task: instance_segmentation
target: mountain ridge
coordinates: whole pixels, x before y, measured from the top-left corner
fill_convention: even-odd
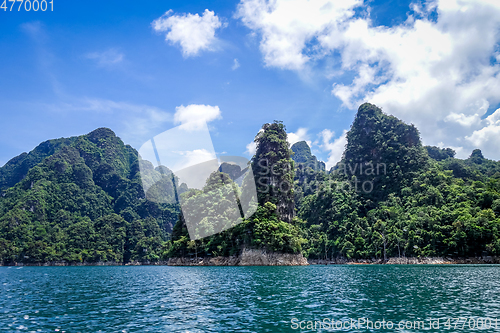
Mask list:
[[[0,260],[5,262],[22,261],[66,261],[77,262],[145,260],[158,259],[161,253],[161,244],[166,241],[179,212],[178,205],[160,205],[145,200],[139,170],[138,151],[123,143],[109,128],[99,128],[85,135],[46,141],[29,153],[19,155],[0,169],[3,180],[10,177],[17,181],[13,186],[2,190],[0,201]],[[76,230],[85,236],[86,240],[75,234]]]
[[[62,261],[76,264],[106,262],[162,262],[170,258],[204,258],[236,256],[247,250],[288,253],[319,259],[374,260],[384,262],[390,257],[446,257],[500,255],[500,163],[485,158],[480,150],[474,150],[466,160],[456,159],[454,150],[422,145],[418,129],[384,113],[374,105],[366,103],[360,106],[347,136],[347,142],[342,159],[333,169],[326,171],[305,142],[288,145],[284,124],[280,122],[265,124],[256,137],[258,152],[252,160],[253,180],[245,178],[238,185],[232,182],[244,171],[230,163],[223,164],[211,177],[202,191],[179,186],[179,194],[188,200],[205,199],[204,210],[211,211],[224,199],[218,183],[234,186],[235,194],[254,180],[263,191],[259,192],[257,212],[251,217],[243,220],[221,233],[197,240],[190,239],[178,204],[162,204],[147,200],[142,187],[144,178],[157,185],[149,191],[162,191],[166,189],[161,182],[164,171],[139,158],[137,151],[117,137],[111,129],[99,128],[85,135],[44,141],[30,152],[15,157],[0,168],[0,262],[7,264],[18,262],[33,264]],[[201,227],[208,230],[218,223],[234,223],[227,215],[203,220]],[[273,165],[277,173],[260,178]],[[261,164],[262,159],[271,161],[271,165]]]

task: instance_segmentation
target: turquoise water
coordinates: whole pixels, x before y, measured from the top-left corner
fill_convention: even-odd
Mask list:
[[[374,266],[341,265],[335,266],[281,267],[160,267],[142,266],[128,267],[0,267],[0,332],[230,332],[347,332],[427,332],[500,331],[500,270],[500,266]],[[387,325],[366,329],[357,318],[366,318],[372,322]],[[439,319],[439,328],[430,329],[430,319]],[[348,328],[333,330],[329,324],[333,321]],[[316,329],[307,329],[308,321],[316,320]],[[463,317],[462,321],[452,320],[447,323],[447,318]],[[393,322],[393,329],[388,328],[388,321]],[[416,327],[419,321],[426,326]],[[495,330],[495,318],[499,320]]]

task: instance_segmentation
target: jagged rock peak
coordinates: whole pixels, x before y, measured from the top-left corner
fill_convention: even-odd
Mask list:
[[[116,137],[116,135],[111,129],[103,127],[101,127],[91,132],[86,135],[90,141],[94,142],[95,143],[101,139],[112,138]]]
[[[306,141],[301,141],[294,143],[291,148],[291,150],[295,153],[292,157],[293,160],[298,163],[307,163],[312,157],[311,149],[310,148]]]

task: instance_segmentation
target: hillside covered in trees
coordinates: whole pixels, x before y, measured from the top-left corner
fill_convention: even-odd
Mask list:
[[[298,216],[307,222],[309,255],[320,258],[330,258],[340,256],[350,258],[383,258],[405,256],[479,256],[500,254],[500,163],[485,159],[479,150],[475,150],[467,160],[455,159],[453,150],[422,146],[418,130],[412,125],[407,125],[394,117],[386,115],[376,106],[367,103],[361,105],[347,137],[348,142],[342,160],[326,175],[321,171],[311,174],[312,184],[318,177],[322,179],[314,193],[303,198],[300,204]],[[305,181],[299,184],[303,187],[312,187]]]
[[[245,193],[244,189],[247,182],[254,182],[256,186],[258,207],[256,213],[248,219],[240,219],[237,225],[230,229],[206,238],[195,240],[190,240],[185,221],[181,218],[175,226],[172,234],[171,245],[168,255],[172,257],[201,256],[225,256],[238,255],[245,248],[252,248],[265,249],[269,251],[289,253],[299,253],[303,250],[302,245],[306,243],[305,234],[302,221],[296,217],[294,197],[294,164],[291,158],[292,152],[289,147],[285,127],[280,121],[263,125],[262,131],[256,135],[257,151],[251,162],[254,178],[245,178],[242,185],[243,191],[236,189],[240,194]],[[229,176],[220,172],[214,172],[208,180],[203,191],[192,190],[182,195],[188,197],[203,196],[206,192],[212,190],[212,196],[205,207],[206,213],[200,213],[207,216],[217,202],[224,202],[224,191],[213,191],[218,182],[225,185],[230,184],[237,187]],[[205,222],[215,224],[225,220],[225,216],[214,216],[212,221]]]
[[[42,143],[29,153],[24,153],[8,162],[0,170],[0,262],[8,263],[17,262],[33,263],[55,261],[82,262],[117,261],[115,262],[159,260],[165,250],[162,246],[167,239],[178,216],[179,208],[174,204],[158,204],[145,199],[140,176],[138,153],[131,147],[125,144],[109,129],[101,128],[83,136],[51,140]]]
[[[288,253],[301,253],[310,258],[373,258],[439,256],[454,257],[500,255],[500,163],[484,158],[480,150],[473,151],[467,160],[456,159],[453,149],[422,146],[418,129],[382,112],[378,107],[365,102],[359,109],[347,136],[347,143],[341,161],[329,170],[313,154],[305,141],[289,145],[284,124],[277,121],[264,125],[255,138],[257,149],[249,165],[254,175],[235,183],[243,170],[233,165],[223,165],[208,178],[204,189],[190,189],[175,183],[182,202],[204,202],[199,207],[200,222],[195,232],[210,234],[210,230],[225,230],[204,238],[191,237],[178,203],[157,203],[147,200],[142,189],[142,176],[150,180],[161,179],[165,170],[156,168],[139,158],[137,151],[126,145],[109,129],[101,128],[83,136],[46,141],[29,153],[14,158],[0,169],[0,262],[7,264],[15,262],[40,263],[51,261],[82,262],[113,261],[123,263],[131,261],[157,261],[175,257],[208,257],[237,255],[246,248]],[[244,202],[245,188],[254,182],[257,190],[257,210],[250,218],[234,217],[221,208],[230,192]],[[143,163],[141,175],[139,163]]]

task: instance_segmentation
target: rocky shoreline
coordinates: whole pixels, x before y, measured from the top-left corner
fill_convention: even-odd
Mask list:
[[[439,265],[450,264],[500,264],[500,257],[484,256],[486,257],[451,258],[443,257],[424,257],[420,258],[412,257],[395,257],[389,258],[386,262],[382,259],[354,259],[338,258],[330,260],[316,259],[309,259],[308,262],[312,265],[328,265],[349,264],[353,265],[360,264],[378,264],[401,265],[414,265],[421,264],[428,265],[435,264]]]
[[[262,250],[244,249],[239,256],[205,258],[170,258],[168,262],[168,266],[300,266],[309,265],[307,259],[301,254],[293,254],[270,252]]]
[[[397,265],[415,265],[419,264],[430,265],[463,264],[500,264],[500,257],[493,257],[489,256],[483,257],[454,258],[436,257],[425,257],[421,258],[407,257],[397,257],[389,258],[386,262],[382,259],[354,259],[338,258],[325,260],[323,259],[307,259],[300,254],[292,254],[269,252],[262,250],[244,249],[240,256],[220,257],[211,257],[189,258],[185,257],[171,258],[167,261],[141,262],[136,261],[127,263],[117,262],[68,262],[60,261],[41,263],[20,263],[16,262],[8,264],[0,262],[0,266],[110,266],[219,266],[295,266],[318,265],[378,265],[382,264]]]
[[[217,257],[189,258],[185,257],[177,258],[171,258],[167,261],[145,262],[131,262],[127,263],[115,262],[99,262],[93,263],[67,262],[61,261],[41,263],[19,263],[15,262],[10,264],[5,264],[0,262],[0,266],[120,266],[124,265],[129,266],[152,265],[185,266],[300,266],[309,265],[307,259],[301,254],[293,254],[270,252],[263,250],[247,249],[243,249],[242,253],[238,256],[224,257],[219,256]]]

